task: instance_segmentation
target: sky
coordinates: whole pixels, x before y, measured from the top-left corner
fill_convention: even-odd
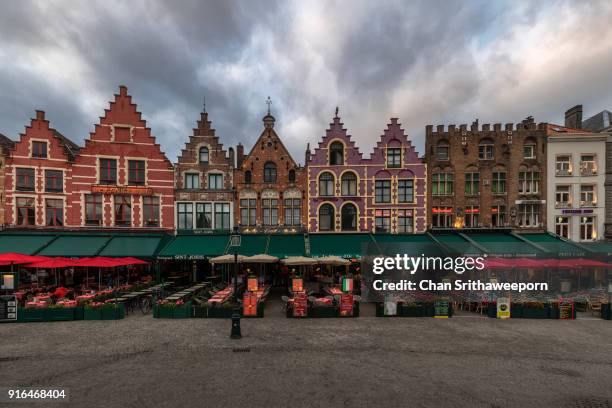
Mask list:
[[[17,140],[37,109],[43,109],[54,128],[81,145],[121,85],[125,85],[169,159],[174,162],[195,126],[204,102],[217,134],[226,147],[242,142],[248,152],[262,130],[268,95],[272,101],[271,110],[277,121],[275,128],[297,162],[303,163],[306,144],[316,145],[330,125],[337,105],[343,122],[366,158],[392,117],[397,117],[422,155],[426,124],[499,123],[518,122],[530,115],[538,122],[563,124],[565,111],[576,104],[584,104],[584,119],[604,109],[612,109],[612,1],[395,1],[391,0],[293,1],[142,1],[41,1],[5,0],[0,8],[0,133]]]

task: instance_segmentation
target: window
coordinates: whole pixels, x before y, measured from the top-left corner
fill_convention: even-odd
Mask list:
[[[102,205],[102,194],[86,194],[85,197],[85,224],[90,225],[101,226],[103,218]]]
[[[335,212],[334,207],[330,204],[323,204],[319,210],[319,231],[335,231]]]
[[[271,162],[269,162],[265,164],[264,169],[264,182],[269,183],[275,183],[277,180],[277,169],[275,164]]]
[[[145,162],[141,160],[128,160],[128,185],[145,185]]]
[[[247,170],[245,173],[244,178],[246,184],[248,184],[252,183],[252,175],[251,171]]]
[[[289,198],[284,200],[284,221],[285,225],[296,226],[301,225],[301,199],[297,198]]]
[[[323,172],[319,177],[319,196],[334,196],[334,176],[329,172]]]
[[[398,201],[401,203],[412,203],[414,200],[414,181],[410,179],[399,179],[398,182]]]
[[[569,176],[572,174],[571,155],[561,155],[556,157],[556,176]]]
[[[35,226],[35,215],[34,198],[16,198],[17,214],[17,222],[18,226]]]
[[[375,228],[376,232],[387,233],[391,232],[390,228],[391,226],[391,210],[387,209],[380,209],[375,211]]]
[[[432,176],[432,195],[453,195],[453,173],[433,173]]]
[[[506,226],[506,206],[504,205],[496,205],[491,207],[491,214],[492,226],[495,227],[502,227]]]
[[[520,227],[539,227],[539,220],[540,204],[519,204],[518,208],[519,218],[518,222]]]
[[[342,196],[357,196],[357,176],[352,172],[347,172],[342,175],[341,180],[341,192]]]
[[[435,228],[451,228],[453,224],[453,207],[432,207],[432,226]]]
[[[586,176],[597,175],[597,170],[596,163],[594,155],[590,154],[591,155],[581,155],[581,160],[580,165],[581,175]]]
[[[208,164],[209,160],[209,149],[206,147],[201,147],[199,150],[199,163],[202,164]]]
[[[519,171],[519,194],[537,194],[539,190],[539,179],[540,175],[539,171]]]
[[[196,229],[210,229],[213,227],[212,222],[213,218],[212,207],[212,203],[196,203]]]
[[[479,193],[479,173],[466,173],[465,176],[465,194],[468,195],[478,195]]]
[[[244,226],[256,226],[256,199],[240,199],[240,224]]]
[[[35,170],[32,168],[16,168],[16,177],[17,181],[16,185],[16,189],[20,191],[35,191]]]
[[[197,173],[185,173],[185,188],[188,189],[196,189],[200,188],[199,178],[199,174]]]
[[[47,144],[46,142],[36,141],[32,141],[32,158],[47,158]]]
[[[570,185],[557,185],[555,195],[555,207],[560,208],[571,207],[570,194]]]
[[[570,221],[569,217],[558,216],[560,217],[555,217],[555,233],[559,236],[570,239],[569,238],[569,231]]]
[[[262,199],[263,217],[263,224],[267,226],[278,225],[278,199]]]
[[[535,158],[535,154],[536,146],[535,144],[525,144],[523,148],[523,157],[526,159],[531,159]]]
[[[208,174],[208,189],[222,189],[224,188],[223,183],[223,175],[221,174]]]
[[[401,167],[401,148],[388,148],[387,151],[387,167],[392,168],[397,168]]]
[[[474,228],[479,226],[479,206],[467,206],[465,210],[465,226],[468,227]]]
[[[99,183],[106,185],[112,185],[117,183],[117,163],[115,159],[105,159],[101,158],[99,161]]]
[[[493,160],[494,156],[493,152],[494,148],[494,144],[483,143],[478,146],[478,156],[479,160]]]
[[[45,226],[63,226],[63,200],[59,199],[45,199],[45,219],[46,217]]]
[[[177,217],[178,229],[193,229],[193,203],[177,203]]]
[[[595,225],[595,217],[592,216],[580,217],[580,240],[587,241],[596,239],[597,235]]]
[[[131,227],[131,197],[127,195],[117,195],[114,197],[115,201],[115,226]]]
[[[295,183],[296,179],[296,173],[294,169],[290,169],[288,175],[288,181],[291,183]]]
[[[413,233],[414,218],[413,217],[413,210],[407,209],[402,210],[398,210],[398,217],[397,221],[398,229],[398,233]]]
[[[445,144],[441,144],[443,145],[438,145],[436,148],[436,160],[441,161],[445,161],[449,160],[449,146]]]
[[[215,203],[215,223],[214,228],[217,230],[230,230],[230,203]]]
[[[391,180],[375,180],[375,203],[391,203]]]
[[[344,157],[344,146],[340,141],[336,141],[331,143],[330,147],[329,158],[329,165],[343,165]]]
[[[341,212],[341,231],[357,231],[357,208],[352,203],[347,203],[342,207]]]
[[[159,197],[153,196],[143,196],[143,222],[144,226],[149,227],[159,227],[159,223],[160,205]]]
[[[505,194],[506,192],[506,172],[493,172],[492,175],[492,194]]]
[[[63,172],[59,170],[45,170],[45,192],[63,192]]]
[[[594,189],[594,185],[580,185],[580,203],[581,207],[596,206],[596,198]]]

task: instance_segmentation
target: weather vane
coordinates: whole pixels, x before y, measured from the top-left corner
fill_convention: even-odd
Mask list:
[[[336,105],[335,113],[335,117],[338,118],[339,111],[339,107],[337,106]]]
[[[205,114],[206,112],[206,98],[204,95],[203,100],[203,110]]]
[[[266,101],[267,106],[268,104],[268,115],[270,115],[270,106],[272,103],[270,96],[269,95]]]

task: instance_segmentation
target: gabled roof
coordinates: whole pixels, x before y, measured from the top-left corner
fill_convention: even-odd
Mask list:
[[[612,112],[607,110],[603,110],[587,119],[582,122],[582,128],[589,131],[594,132],[600,132],[612,129]]]
[[[585,134],[594,133],[590,131],[583,129],[579,129],[571,128],[559,125],[551,124],[547,124],[547,135],[564,134]]]
[[[0,149],[6,154],[7,154],[9,150],[13,148],[15,144],[15,142],[4,135],[0,133]]]

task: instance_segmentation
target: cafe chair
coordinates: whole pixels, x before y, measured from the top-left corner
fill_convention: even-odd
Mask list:
[[[288,303],[289,299],[289,297],[284,295],[282,296],[281,297],[281,298],[284,303]]]

